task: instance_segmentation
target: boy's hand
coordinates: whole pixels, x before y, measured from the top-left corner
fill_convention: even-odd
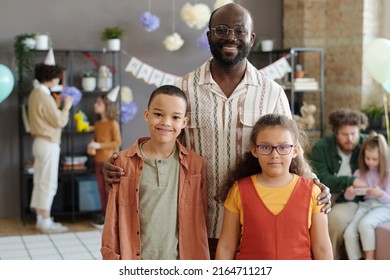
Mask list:
[[[124,170],[121,168],[114,165],[114,163],[117,158],[119,153],[114,152],[111,157],[104,163],[103,172],[106,185],[111,188],[113,183],[119,183],[120,181],[120,177],[124,175],[125,175]]]

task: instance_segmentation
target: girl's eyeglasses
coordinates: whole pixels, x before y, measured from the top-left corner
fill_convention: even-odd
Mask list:
[[[291,153],[292,147],[294,147],[294,145],[288,144],[285,144],[276,146],[266,145],[256,145],[256,150],[262,155],[270,155],[273,151],[275,149],[279,155],[287,155]]]

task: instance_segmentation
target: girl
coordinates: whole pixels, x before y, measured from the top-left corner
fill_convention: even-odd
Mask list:
[[[276,114],[268,114],[260,118],[255,125],[250,137],[251,151],[245,154],[243,160],[238,164],[217,198],[220,202],[225,201],[224,216],[222,229],[215,259],[332,259],[333,255],[327,227],[327,215],[321,212],[321,207],[317,205],[317,197],[321,191],[312,181],[300,176],[312,177],[311,169],[304,158],[299,143],[303,144],[306,140],[303,133],[294,121],[285,116]]]
[[[118,151],[121,144],[121,135],[119,125],[117,119],[119,115],[119,108],[115,102],[116,98],[112,101],[107,96],[103,95],[98,97],[94,105],[94,112],[100,116],[100,120],[95,123],[94,130],[94,140],[88,144],[88,154],[95,156],[95,169],[101,204],[101,216],[95,219],[92,223],[96,228],[101,229],[103,228],[108,196],[108,190],[104,182],[103,169],[104,162],[106,161],[113,152]]]
[[[384,136],[373,132],[368,137],[362,145],[359,155],[358,162],[359,169],[355,171],[354,176],[364,180],[368,187],[363,188],[355,188],[351,186],[346,189],[344,196],[346,200],[352,200],[357,196],[363,196],[363,201],[359,202],[358,208],[352,220],[344,232],[344,241],[349,260],[361,259],[361,247],[364,252],[364,258],[368,260],[373,260],[375,256],[375,230],[376,226],[383,222],[390,220],[390,175],[389,177],[390,162],[388,146]],[[359,241],[360,236],[361,246]]]

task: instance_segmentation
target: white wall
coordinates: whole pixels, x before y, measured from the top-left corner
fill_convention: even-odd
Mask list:
[[[390,1],[386,0],[382,0],[383,2],[383,6],[382,27],[383,37],[389,39],[390,39]]]

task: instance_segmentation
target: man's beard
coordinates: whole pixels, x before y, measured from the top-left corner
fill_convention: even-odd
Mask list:
[[[221,51],[222,45],[213,44],[209,44],[211,53],[212,53],[214,59],[215,59],[222,64],[226,66],[233,66],[244,60],[248,55],[250,51],[250,47],[247,45],[242,45],[242,47],[238,49],[238,53],[235,57],[231,58],[230,57],[228,58],[224,57]],[[220,46],[221,48],[217,47]]]
[[[352,153],[355,148],[357,145],[357,143],[355,144],[350,143],[346,144],[343,145],[339,143],[338,145],[341,151],[342,151],[346,154],[348,154]]]

